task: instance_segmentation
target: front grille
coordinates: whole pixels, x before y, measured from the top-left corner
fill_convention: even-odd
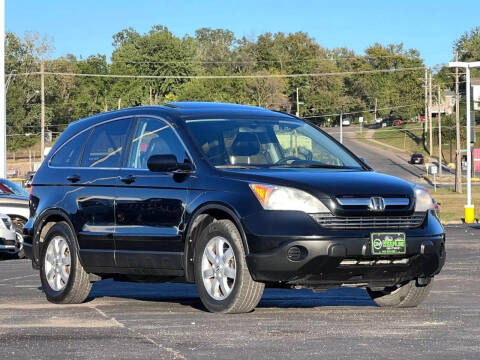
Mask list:
[[[425,213],[415,213],[410,216],[375,216],[353,217],[342,217],[331,214],[322,213],[320,214],[310,214],[315,219],[317,223],[323,227],[331,229],[340,229],[344,230],[349,229],[403,229],[416,228],[421,226],[425,218]]]

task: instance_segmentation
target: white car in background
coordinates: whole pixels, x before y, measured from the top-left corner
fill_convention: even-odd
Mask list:
[[[29,204],[29,193],[16,184],[6,179],[0,178],[0,213],[8,215],[12,222],[17,232],[18,244],[21,248],[17,252],[19,258],[24,258],[23,243],[23,227],[27,221],[30,215]]]
[[[23,238],[17,234],[15,226],[9,216],[0,213],[0,255],[6,254],[10,256],[15,256],[19,255],[19,252],[23,251]]]
[[[351,119],[347,118],[345,118],[344,120],[343,118],[342,125],[345,126],[350,126],[351,124]]]

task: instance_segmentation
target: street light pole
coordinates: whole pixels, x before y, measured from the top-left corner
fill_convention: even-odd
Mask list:
[[[41,161],[45,160],[44,159],[45,154],[45,73],[44,62],[42,59],[41,64]]]
[[[442,165],[442,140],[441,135],[442,137],[441,131],[442,133],[441,124],[441,90],[439,85],[438,88],[438,97],[437,101],[438,105],[438,153],[439,159],[438,157],[439,171],[439,176],[443,176]]]
[[[457,61],[453,62],[449,62],[449,67],[460,67],[466,69],[466,121],[467,139],[466,143],[467,161],[467,203],[465,206],[465,223],[473,223],[475,219],[474,210],[474,204],[472,204],[471,189],[471,168],[472,162],[471,155],[471,124],[470,83],[470,69],[473,68],[480,67],[480,61],[472,62],[460,62]]]
[[[470,68],[467,64],[466,71],[466,106],[467,110],[466,115],[467,140],[466,138],[467,146],[466,148],[467,152],[467,206],[473,209],[473,205],[471,201],[471,119],[470,90]]]
[[[5,78],[5,22],[4,24],[5,19],[4,14],[5,4],[4,0],[0,0],[0,40],[1,44],[0,45],[1,49],[0,54],[0,178],[5,178],[7,174],[7,170],[6,161],[7,157],[6,124],[6,105]]]

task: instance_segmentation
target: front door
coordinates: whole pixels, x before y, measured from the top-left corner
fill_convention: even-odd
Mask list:
[[[121,268],[139,269],[152,269],[173,270],[172,274],[182,269],[182,261],[184,246],[182,235],[189,185],[191,181],[188,175],[174,174],[170,172],[151,172],[147,167],[147,161],[150,156],[158,154],[174,154],[179,162],[183,162],[187,157],[185,149],[171,126],[162,119],[144,117],[137,120],[129,148],[129,154],[126,158],[118,180],[115,211],[116,229],[115,233],[116,261],[117,266]]]

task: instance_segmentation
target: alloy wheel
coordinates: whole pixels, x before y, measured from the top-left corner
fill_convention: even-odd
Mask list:
[[[230,295],[234,287],[237,271],[235,255],[231,244],[224,238],[220,236],[216,236],[208,242],[204,250],[202,258],[202,264],[201,268],[202,272],[203,283],[208,294],[215,300],[224,300]]]
[[[56,291],[60,291],[64,289],[68,283],[71,267],[71,256],[68,244],[65,238],[61,236],[55,236],[48,245],[45,255],[44,269],[47,281],[52,290]]]

